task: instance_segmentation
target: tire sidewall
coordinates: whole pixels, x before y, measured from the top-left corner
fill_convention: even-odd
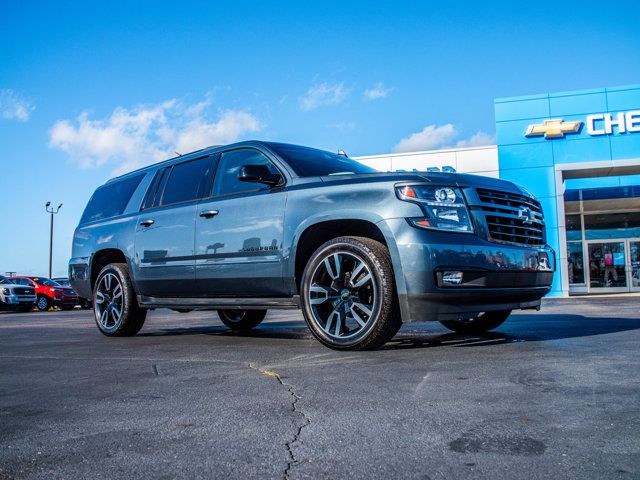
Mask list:
[[[302,277],[301,288],[301,304],[305,320],[309,328],[318,340],[325,345],[337,349],[348,349],[358,344],[365,342],[375,329],[376,323],[380,320],[382,299],[385,294],[383,279],[373,253],[363,247],[354,238],[353,243],[342,240],[331,240],[320,247],[312,256],[306,266]],[[352,337],[344,339],[340,339],[329,335],[316,323],[312,307],[309,301],[309,288],[311,284],[313,274],[328,255],[339,251],[345,251],[353,254],[360,258],[368,267],[374,279],[375,301],[373,311],[373,320],[370,319],[362,330]]]
[[[137,301],[131,284],[126,266],[119,264],[109,264],[102,269],[98,275],[94,286],[92,299],[93,305],[94,320],[101,333],[108,336],[118,336],[129,335],[130,324],[133,316],[138,308]],[[123,305],[121,316],[117,328],[105,330],[100,321],[97,306],[97,296],[98,286],[105,275],[111,273],[118,277],[122,289]]]
[[[42,295],[38,297],[36,302],[36,306],[39,311],[48,311],[51,307],[51,301],[44,295]],[[41,303],[40,305],[41,300],[43,300],[47,303],[45,307],[41,307]]]

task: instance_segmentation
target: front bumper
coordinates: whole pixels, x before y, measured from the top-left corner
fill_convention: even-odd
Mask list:
[[[32,305],[36,303],[36,295],[6,295],[1,298],[2,302],[9,306]]]
[[[51,303],[55,306],[59,307],[66,306],[79,305],[79,297],[75,296],[54,296]]]
[[[386,225],[396,243],[391,250],[403,322],[468,318],[485,311],[537,308],[540,304],[540,299],[550,291],[555,269],[555,252],[549,247],[536,248],[512,246],[489,242],[473,234],[451,233],[419,229],[409,225],[405,219],[386,220]],[[462,272],[462,282],[457,285],[444,285],[442,274],[446,271]]]

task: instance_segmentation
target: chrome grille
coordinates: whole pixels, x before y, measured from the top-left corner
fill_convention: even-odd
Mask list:
[[[507,192],[478,188],[476,192],[480,201],[480,207],[484,213],[487,227],[488,240],[493,242],[510,244],[522,246],[540,246],[545,244],[544,231],[544,218],[540,203],[531,197]]]

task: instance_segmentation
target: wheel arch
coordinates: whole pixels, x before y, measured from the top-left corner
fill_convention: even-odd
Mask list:
[[[111,263],[126,263],[128,266],[128,260],[124,253],[119,248],[107,248],[95,252],[91,259],[90,272],[90,287],[92,292],[99,273],[107,265]]]

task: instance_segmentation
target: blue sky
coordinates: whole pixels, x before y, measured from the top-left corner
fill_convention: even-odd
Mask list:
[[[595,2],[346,2],[193,2],[186,0],[179,2],[6,2],[0,5],[0,189],[4,199],[0,227],[0,274],[8,270],[45,275],[48,267],[48,218],[43,210],[46,201],[65,204],[55,223],[54,275],[65,275],[73,231],[92,190],[116,173],[164,158],[171,152],[251,138],[293,142],[361,155],[417,148],[424,149],[491,142],[494,134],[493,98],[638,83],[640,76],[640,3],[628,2],[623,5]]]

